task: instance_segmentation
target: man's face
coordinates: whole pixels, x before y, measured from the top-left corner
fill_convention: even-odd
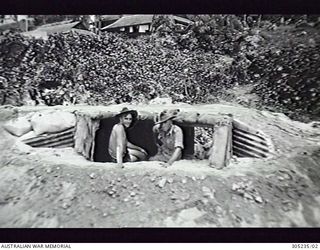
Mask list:
[[[132,114],[127,114],[120,117],[120,119],[121,124],[122,124],[127,128],[129,128],[132,122],[133,116],[132,118]]]
[[[165,132],[168,132],[170,129],[172,125],[172,120],[169,120],[160,124],[160,128]]]

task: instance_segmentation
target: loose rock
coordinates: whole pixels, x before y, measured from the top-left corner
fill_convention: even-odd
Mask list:
[[[65,209],[69,208],[70,206],[71,205],[66,202],[65,202],[62,204],[62,208]]]
[[[96,178],[96,174],[94,173],[92,173],[89,175],[91,179],[95,179]]]
[[[184,194],[180,196],[180,198],[182,201],[186,201],[190,199],[191,195],[188,193],[186,194]]]
[[[253,199],[252,195],[248,194],[249,193],[244,193],[244,198],[251,200]]]
[[[161,188],[163,188],[165,185],[167,181],[167,179],[165,178],[163,178],[158,182],[158,186]]]
[[[173,184],[173,178],[168,178],[167,182],[171,184],[172,182]]]
[[[209,197],[207,198],[213,199],[214,198],[214,194],[211,190],[210,188],[206,187],[202,187],[203,195],[205,197]]]
[[[132,197],[133,197],[137,194],[135,192],[131,192],[130,195]]]
[[[261,197],[260,196],[256,196],[258,197],[255,197],[255,201],[259,203],[263,203],[263,201]]]

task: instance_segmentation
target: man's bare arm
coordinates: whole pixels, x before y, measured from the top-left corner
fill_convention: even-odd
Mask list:
[[[171,157],[168,161],[167,163],[169,166],[173,164],[173,162],[174,162],[180,158],[182,153],[182,149],[180,147],[176,147],[178,148],[175,148],[175,150]]]

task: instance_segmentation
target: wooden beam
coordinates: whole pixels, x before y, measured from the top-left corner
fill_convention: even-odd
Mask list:
[[[232,134],[232,122],[222,122],[224,123],[219,123],[215,125],[214,129],[213,140],[214,144],[212,153],[209,158],[210,166],[219,169],[221,169],[227,166],[231,157],[232,140],[230,139]]]
[[[233,152],[233,139],[232,134],[233,136],[232,129],[232,124],[231,122],[230,131],[228,131],[228,141],[226,155],[226,167],[229,163],[231,158],[232,158]]]

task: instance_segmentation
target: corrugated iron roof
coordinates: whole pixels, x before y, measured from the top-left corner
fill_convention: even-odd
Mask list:
[[[28,145],[34,147],[54,147],[52,148],[61,147],[73,147],[74,145],[74,137],[75,127],[73,127],[63,131],[54,133],[44,134],[31,138],[21,141]]]
[[[48,35],[54,33],[58,33],[68,31],[72,29],[74,27],[80,23],[81,22],[78,21],[74,22],[62,24],[51,26],[44,27],[42,26],[35,30],[38,31],[43,31],[47,33]]]
[[[49,32],[49,33],[45,30],[41,30],[37,29],[37,30],[30,31],[21,33],[21,35],[25,35],[24,36],[37,38],[46,39],[48,38],[48,34],[52,34],[54,32]],[[62,32],[74,32],[78,34],[88,35],[92,36],[96,36],[96,34],[90,31],[74,28],[70,28],[72,29],[67,29],[63,31],[59,31]]]
[[[151,23],[154,15],[132,15],[128,16],[124,16],[115,22],[103,28],[102,30],[106,30],[116,28],[131,26],[136,25],[146,24]]]
[[[105,21],[109,21],[116,20],[121,18],[121,15],[102,15],[100,16],[101,20]]]
[[[8,30],[12,28],[17,28],[19,25],[19,23],[15,21],[11,22],[9,22],[1,24],[0,25],[0,31],[3,31]]]
[[[64,20],[66,21],[61,21],[55,22],[44,24],[38,27],[39,28],[49,27],[54,26],[65,24],[71,23],[73,21],[71,20]]]
[[[127,15],[120,18],[120,19],[109,25],[103,28],[102,29],[102,30],[106,30],[111,29],[124,27],[137,25],[146,24],[152,23],[152,22],[154,15]],[[187,24],[191,24],[194,23],[194,22],[188,19],[181,17],[173,15],[171,15],[170,18],[181,23]]]
[[[193,24],[194,22],[188,19],[182,17],[176,16],[171,16],[171,18],[179,22],[189,24]]]

